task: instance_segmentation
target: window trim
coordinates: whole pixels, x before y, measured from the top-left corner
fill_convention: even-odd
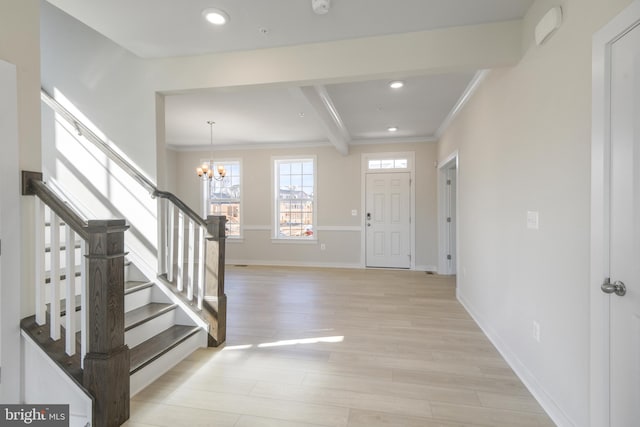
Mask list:
[[[227,241],[242,241],[244,238],[244,194],[245,192],[243,187],[244,183],[244,171],[242,158],[215,158],[211,160],[207,158],[202,158],[200,163],[213,161],[215,163],[231,163],[233,162],[238,163],[239,169],[240,191],[240,197],[239,201],[240,207],[239,236],[227,236]],[[201,190],[202,214],[205,219],[210,213],[211,204],[209,197],[209,182],[205,180],[202,180]]]
[[[318,209],[317,196],[318,164],[316,154],[309,154],[305,155],[297,155],[271,156],[271,212],[272,218],[271,222],[272,226],[271,235],[272,242],[277,243],[317,243],[318,239],[317,234],[317,215]],[[279,221],[278,194],[279,184],[278,166],[279,162],[288,161],[296,161],[312,160],[313,164],[313,214],[312,221],[313,235],[310,237],[303,237],[279,236]]]

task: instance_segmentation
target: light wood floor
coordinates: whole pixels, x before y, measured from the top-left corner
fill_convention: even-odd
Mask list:
[[[199,350],[132,399],[129,427],[159,426],[272,427],[306,427],[329,426],[369,427],[381,426],[440,427],[463,426],[554,426],[552,422],[455,298],[454,279],[408,271],[318,269],[267,267],[228,267],[226,274],[228,302],[228,337],[224,348]]]

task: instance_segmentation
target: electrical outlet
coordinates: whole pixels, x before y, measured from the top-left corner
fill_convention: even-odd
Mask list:
[[[358,214],[356,209],[354,209],[351,211],[351,215],[353,216],[357,216]]]
[[[537,321],[533,321],[533,338],[538,342],[540,342],[540,326],[538,322]]]
[[[326,249],[326,244],[322,243],[320,245],[320,249],[321,251],[325,251]]]

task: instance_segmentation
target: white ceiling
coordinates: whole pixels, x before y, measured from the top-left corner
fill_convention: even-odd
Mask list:
[[[293,45],[510,20],[522,18],[534,0],[332,0],[329,12],[323,16],[314,14],[309,0],[47,0],[51,3],[137,55],[145,58],[189,55]],[[209,144],[208,120],[215,120],[214,137],[216,146],[247,146],[264,144],[333,143],[342,153],[347,145],[363,141],[415,140],[431,140],[478,70],[460,73],[407,78],[403,89],[394,91],[389,88],[387,80],[333,84],[327,86],[262,88],[247,90],[215,90],[166,96],[166,134],[168,146],[186,149]],[[202,18],[201,11],[212,7],[223,9],[231,18],[225,27],[213,27]],[[392,135],[385,129],[396,125],[400,130]]]

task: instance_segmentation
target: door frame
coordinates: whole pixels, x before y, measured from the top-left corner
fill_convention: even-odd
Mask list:
[[[366,219],[365,215],[366,209],[366,176],[370,173],[383,173],[406,172],[410,172],[410,213],[411,217],[410,224],[410,253],[411,257],[410,270],[416,270],[416,265],[415,252],[416,230],[415,189],[416,185],[415,180],[415,152],[381,152],[377,153],[362,153],[361,158],[361,225],[361,251],[360,262],[361,268],[366,268]],[[368,169],[368,160],[391,159],[406,158],[408,161],[407,168],[399,169],[382,169],[374,171]]]
[[[600,287],[604,279],[609,276],[609,230],[610,218],[608,209],[610,198],[610,104],[611,100],[610,81],[611,45],[633,28],[640,24],[640,0],[636,0],[594,35],[592,49],[592,136],[591,159],[591,213],[590,296],[590,316],[591,320],[590,337],[590,426],[610,427],[610,360],[609,356],[610,320],[610,297],[601,292]]]
[[[459,158],[458,149],[448,156],[438,166],[438,173],[437,177],[438,183],[438,237],[439,241],[438,250],[438,274],[445,275],[455,274],[458,272],[459,232],[458,223],[459,213],[458,200],[459,202],[458,189],[459,167]],[[450,241],[450,230],[445,224],[445,220],[447,216],[446,196],[447,190],[447,171],[455,166],[455,182],[456,186],[455,201],[455,217],[456,221],[455,246],[455,254],[453,255],[455,264],[455,273],[449,266],[446,258],[448,246],[446,242]]]

